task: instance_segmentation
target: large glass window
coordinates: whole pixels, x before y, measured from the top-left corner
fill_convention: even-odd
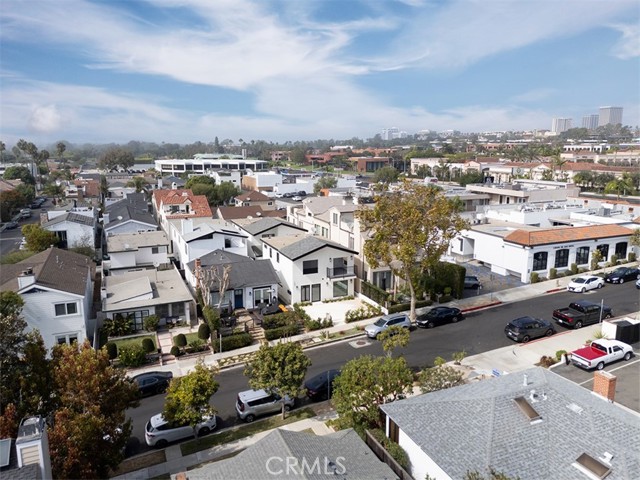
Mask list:
[[[55,305],[55,315],[60,316],[76,314],[78,313],[77,304],[76,302],[71,302],[69,303],[63,303]]]
[[[391,273],[390,271],[383,271],[379,272],[373,272],[372,278],[373,282],[372,283],[381,289],[386,290],[392,288]]]
[[[348,285],[347,281],[337,281],[333,283],[333,296],[334,298],[343,297],[348,295]]]
[[[533,259],[533,271],[547,270],[547,263],[548,253],[546,252],[538,252],[534,254]]]
[[[321,285],[319,284],[314,284],[310,287],[312,287],[312,302],[316,302],[320,301],[321,297]]]
[[[303,302],[307,302],[311,301],[310,290],[310,285],[306,285],[301,287],[301,301]]]
[[[311,260],[307,261],[303,261],[303,274],[305,275],[318,273],[318,260]]]
[[[596,247],[598,251],[599,250],[602,255],[602,259],[603,261],[607,261],[608,260],[608,256],[609,246],[608,244],[601,244],[603,245],[599,245]]]
[[[622,259],[626,258],[627,254],[627,242],[620,242],[616,244],[615,249],[615,254],[618,259]]]
[[[576,252],[576,262],[574,262],[578,265],[583,265],[588,263],[589,261],[589,255],[590,251],[589,247],[579,247]]]
[[[555,261],[555,268],[564,268],[568,266],[569,254],[569,250],[567,249],[562,249],[557,251],[556,250]]]

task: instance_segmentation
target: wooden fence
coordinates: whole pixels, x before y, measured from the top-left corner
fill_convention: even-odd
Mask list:
[[[387,464],[401,480],[413,480],[413,478],[387,451],[368,431],[365,431],[365,442],[381,461]]]

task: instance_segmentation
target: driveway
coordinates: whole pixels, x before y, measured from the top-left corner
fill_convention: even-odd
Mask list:
[[[473,260],[468,262],[457,264],[466,268],[466,275],[474,275],[479,278],[481,285],[481,289],[477,290],[473,289],[465,289],[463,298],[467,298],[517,287],[525,285],[517,278],[513,276],[504,276],[491,272],[490,268],[479,264],[477,261]]]

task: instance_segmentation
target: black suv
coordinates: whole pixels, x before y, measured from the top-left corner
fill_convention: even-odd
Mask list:
[[[504,330],[507,337],[518,342],[527,343],[529,340],[545,336],[550,336],[556,333],[554,326],[549,322],[543,319],[526,316],[517,318],[508,323]]]

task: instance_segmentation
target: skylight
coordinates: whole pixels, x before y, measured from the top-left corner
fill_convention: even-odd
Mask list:
[[[523,396],[521,396],[514,399],[514,400],[520,409],[530,421],[532,423],[542,421],[542,417],[540,415]]]
[[[611,473],[611,469],[610,465],[605,464],[585,453],[582,453],[572,465],[582,472],[587,474],[590,478],[594,478],[600,480],[606,478]]]

